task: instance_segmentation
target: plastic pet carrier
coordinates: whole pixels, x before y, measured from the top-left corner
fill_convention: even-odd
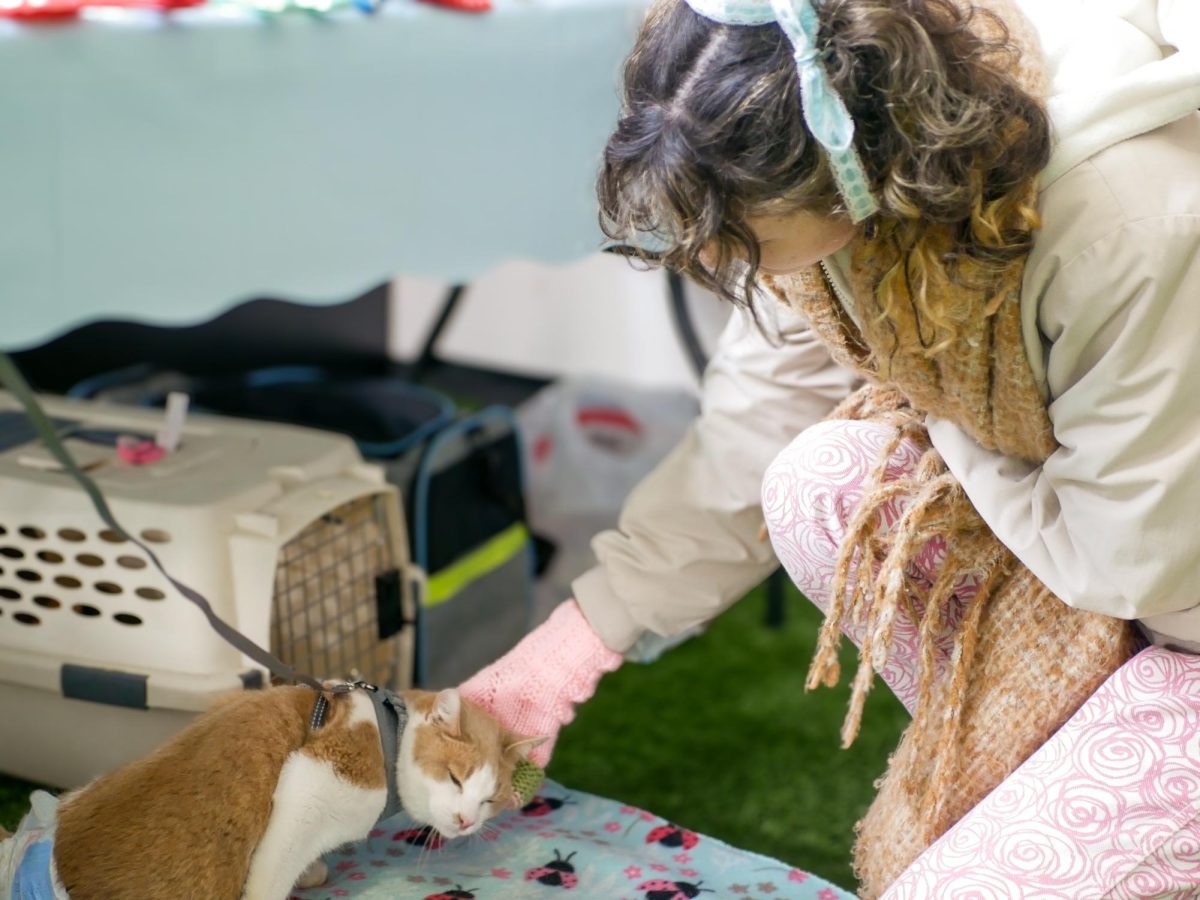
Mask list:
[[[410,686],[413,654],[413,577],[397,490],[343,437],[317,431],[217,417],[191,416],[178,449],[148,466],[119,463],[113,444],[119,435],[154,436],[163,419],[156,411],[46,398],[44,405],[74,457],[104,492],[119,523],[153,546],[170,573],[207,596],[219,616],[288,663],[320,677],[360,676],[400,688]],[[137,548],[104,527],[85,494],[36,439],[16,400],[0,392],[0,718],[8,724],[0,748],[0,770],[37,781],[69,787],[150,751],[224,691],[261,686],[266,675],[215,634],[197,608],[173,590]]]
[[[96,377],[74,388],[73,395],[160,407],[171,390],[189,393],[194,408],[337,431],[353,437],[363,455],[382,465],[403,496],[412,560],[429,578],[418,599],[414,678],[417,684],[440,687],[458,683],[511,648],[530,628],[533,598],[533,553],[527,524],[519,440],[513,416],[506,407],[493,406],[478,412],[459,414],[445,396],[397,378],[292,366],[232,375],[197,376],[134,369]]]

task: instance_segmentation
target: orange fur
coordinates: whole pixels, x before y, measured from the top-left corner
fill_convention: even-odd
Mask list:
[[[386,788],[386,773],[378,729],[373,722],[362,722],[352,725],[348,721],[350,717],[349,694],[333,695],[324,726],[318,732],[310,734],[302,752],[329,764],[341,778],[365,788]]]
[[[269,819],[273,792],[285,758],[304,743],[315,694],[306,688],[281,688],[244,693],[227,698],[150,756],[103,777],[65,800],[60,810],[54,856],[63,885],[74,900],[178,900],[185,897],[237,900],[253,853]]]

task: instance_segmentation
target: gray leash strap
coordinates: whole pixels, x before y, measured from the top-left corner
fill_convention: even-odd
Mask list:
[[[375,710],[378,728],[381,738],[387,785],[387,801],[378,821],[390,818],[402,810],[398,789],[398,778],[397,769],[399,744],[408,720],[408,712],[404,699],[391,690],[359,684],[367,690]]]
[[[319,691],[339,693],[353,689],[350,685],[324,686],[311,675],[298,671],[258,645],[219,617],[202,594],[174,578],[165,568],[151,548],[123,528],[114,517],[105,498],[93,480],[80,469],[60,439],[54,426],[45,413],[30,386],[9,356],[0,351],[0,380],[23,407],[35,432],[55,459],[86,493],[100,518],[114,533],[143,551],[160,574],[184,597],[198,607],[212,628],[222,639],[280,679],[305,685]]]

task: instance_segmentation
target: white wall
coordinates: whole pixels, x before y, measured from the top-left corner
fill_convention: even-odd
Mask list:
[[[596,375],[624,378],[648,386],[695,388],[696,382],[670,317],[664,273],[639,271],[617,256],[599,254],[567,267],[554,268],[518,263],[508,265],[472,285],[438,347],[440,357],[542,375]],[[394,284],[389,346],[394,357],[407,360],[417,353],[445,294],[445,285],[403,277]],[[704,346],[710,352],[729,309],[709,294],[693,288],[689,293],[689,305]]]

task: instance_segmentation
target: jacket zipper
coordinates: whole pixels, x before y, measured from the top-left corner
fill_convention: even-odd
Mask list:
[[[849,300],[841,290],[837,280],[833,276],[831,269],[825,258],[819,259],[819,264],[824,276],[832,291],[844,311],[849,315],[851,308]]]

